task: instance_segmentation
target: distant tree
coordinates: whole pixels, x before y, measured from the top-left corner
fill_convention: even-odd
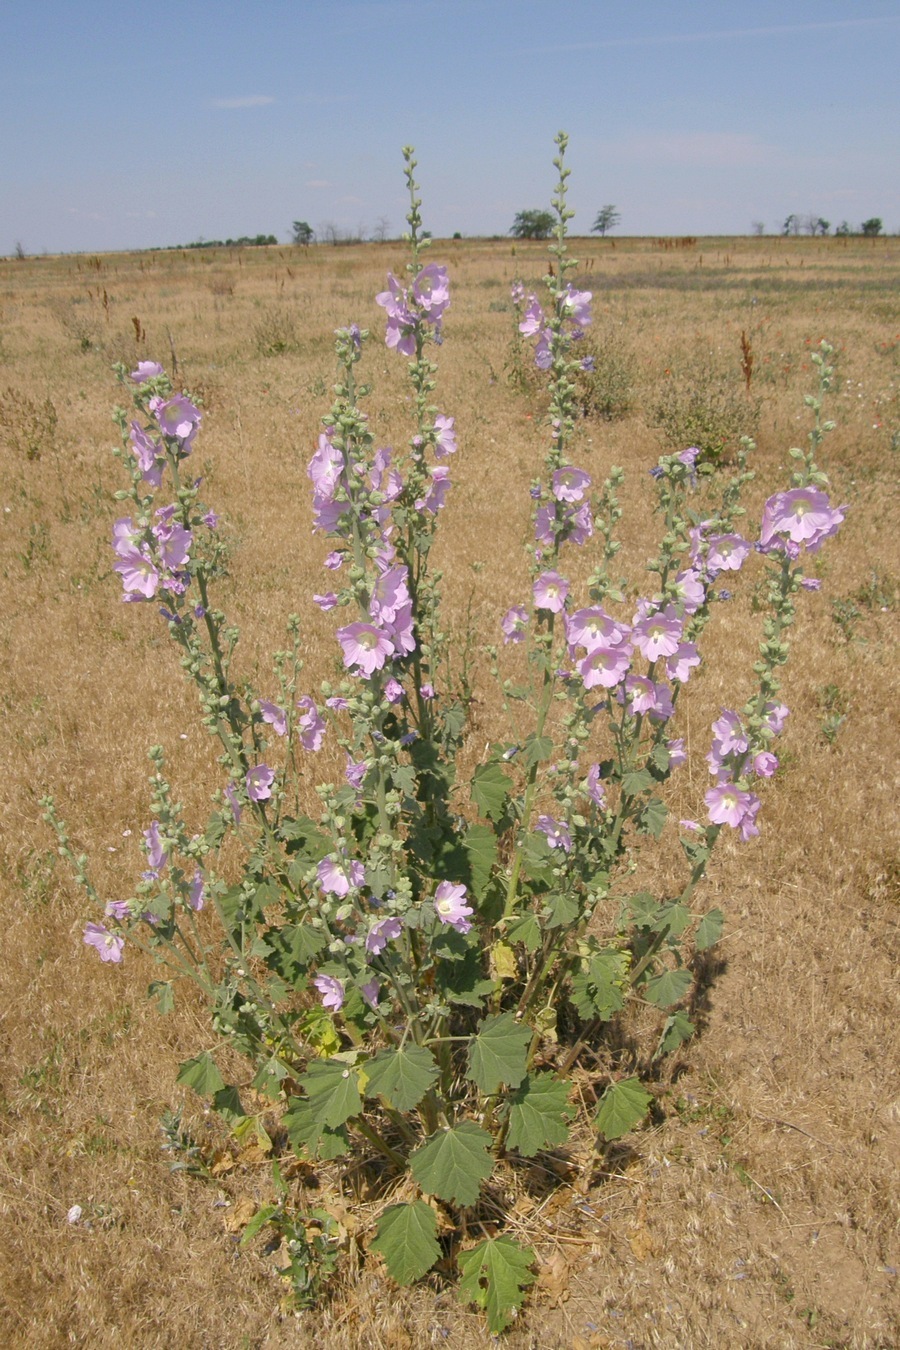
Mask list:
[[[853,231],[849,223],[845,219],[835,228],[835,236],[844,237],[851,235]]]
[[[17,260],[25,260],[27,256],[25,249],[21,241],[17,241],[15,245],[15,256]]]
[[[815,233],[822,236],[828,235],[830,228],[830,222],[821,217],[819,217],[816,222],[816,228]]]
[[[540,240],[548,238],[553,231],[555,223],[555,217],[550,211],[533,209],[520,211],[516,216],[510,232],[516,239],[533,239]]]
[[[383,243],[389,238],[390,224],[389,219],[384,216],[380,216],[377,221],[372,234],[373,241],[377,243]]]
[[[613,228],[620,222],[621,217],[614,205],[608,204],[601,208],[591,229],[604,237]]]
[[[761,236],[765,235],[765,222],[756,220],[752,222],[751,227],[752,234],[756,236]]]
[[[801,222],[799,217],[792,213],[786,219],[782,228],[782,232],[784,236],[793,235],[799,235],[801,228]]]
[[[862,234],[867,237],[875,237],[881,234],[883,226],[882,219],[874,217],[862,222],[861,227]]]
[[[292,227],[292,243],[307,246],[312,242],[315,233],[309,223],[304,220],[298,220],[293,222]]]

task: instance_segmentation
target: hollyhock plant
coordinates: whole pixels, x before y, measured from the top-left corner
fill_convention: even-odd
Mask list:
[[[257,652],[236,660],[238,630],[223,611],[227,534],[182,463],[202,431],[199,406],[160,369],[119,370],[130,406],[117,412],[128,489],[117,493],[112,562],[128,600],[158,602],[132,618],[163,629],[199,699],[200,721],[218,756],[205,824],[180,805],[160,746],[152,746],[145,871],[113,901],[99,896],[49,800],[46,815],[99,920],[83,933],[105,963],[118,964],[128,942],[161,965],[151,994],[167,1012],[187,979],[205,1001],[225,1055],[212,1046],[181,1066],[180,1083],[202,1094],[242,1140],[254,1118],[236,1113],[238,1073],[242,1110],[265,1111],[278,1179],[286,1150],[343,1186],[376,1158],[380,1178],[365,1243],[401,1284],[455,1264],[499,1336],[525,1298],[536,1253],[498,1208],[481,1235],[472,1228],[486,1197],[514,1184],[514,1170],[571,1145],[572,1128],[601,1148],[640,1122],[659,1087],[658,1060],[691,1039],[697,956],[718,941],[725,914],[701,900],[705,871],[726,825],[745,841],[760,833],[762,798],[781,791],[772,744],[788,718],[781,683],[804,594],[800,555],[836,530],[845,508],[831,508],[815,455],[824,432],[817,400],[809,455],[796,451],[788,489],[769,497],[756,550],[739,533],[751,444],[743,441],[728,464],[698,463],[696,448],[665,456],[639,484],[653,495],[660,528],[649,549],[647,523],[618,534],[624,476],[592,442],[579,398],[580,341],[592,315],[567,239],[565,137],[560,136],[551,262],[540,297],[515,287],[513,387],[548,391],[532,430],[542,441],[543,464],[524,473],[522,532],[527,560],[515,605],[482,627],[482,612],[515,560],[499,553],[463,616],[447,616],[436,558],[453,565],[440,533],[460,507],[448,490],[457,437],[432,356],[454,324],[447,267],[428,262],[411,151],[407,159],[409,260],[378,296],[387,347],[409,358],[369,412],[372,340],[356,323],[334,330],[337,379],[308,446],[306,523],[327,537],[320,550],[329,581],[300,588],[319,608],[311,638],[296,614],[257,684]],[[763,598],[707,647],[707,628],[722,622],[717,574]],[[277,1203],[260,1207],[247,1230],[308,1224],[279,1185]],[[735,692],[732,668],[707,665],[723,643],[748,646],[749,688]],[[324,1275],[316,1239],[304,1247],[302,1300]],[[722,701],[709,743],[697,743],[698,708]],[[575,1093],[572,1079],[584,1054],[595,1090]],[[521,359],[526,339],[547,379],[541,380]],[[758,647],[744,632],[762,608]],[[707,748],[711,778],[696,773]],[[190,772],[208,772],[207,753]]]

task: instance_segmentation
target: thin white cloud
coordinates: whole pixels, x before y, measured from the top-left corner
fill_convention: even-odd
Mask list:
[[[305,181],[304,186],[309,189],[326,189],[332,187],[333,185],[329,180],[319,179],[313,179]]]
[[[661,132],[632,135],[604,147],[604,157],[620,163],[638,163],[658,165],[676,165],[700,168],[723,168],[741,166],[775,164],[780,153],[751,134],[720,132]]]
[[[540,49],[544,51],[560,52],[688,43],[746,38],[779,36],[833,30],[848,29],[900,24],[900,16],[886,16],[873,18],[863,18],[776,25],[678,34],[651,34],[558,45]]]
[[[272,104],[276,101],[272,96],[258,95],[250,95],[232,98],[217,99],[211,100],[211,106],[216,109],[239,109],[263,106]]]

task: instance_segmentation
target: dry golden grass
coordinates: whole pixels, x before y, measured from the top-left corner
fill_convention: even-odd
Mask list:
[[[146,746],[163,743],[179,798],[199,821],[215,778],[213,753],[195,723],[193,700],[151,607],[122,607],[107,540],[116,514],[111,359],[177,358],[185,386],[203,395],[207,411],[195,458],[234,546],[233,585],[223,602],[242,626],[242,669],[264,689],[272,684],[267,658],[292,610],[303,614],[309,688],[333,672],[332,623],[307,602],[321,582],[322,541],[311,537],[305,465],[329,396],[332,328],[355,319],[381,330],[374,295],[403,252],[385,247],[230,250],[0,262],[0,708],[0,900],[2,904],[0,1144],[0,1335],[8,1346],[387,1347],[488,1344],[483,1324],[436,1281],[398,1293],[373,1259],[358,1264],[321,1312],[285,1316],[273,1260],[258,1243],[239,1254],[233,1219],[241,1201],[272,1198],[268,1164],[246,1157],[210,1184],[169,1170],[158,1119],[178,1104],[201,1142],[217,1132],[199,1103],[173,1085],[178,1062],[213,1043],[203,1009],[189,996],[164,1020],[143,999],[154,970],[130,955],[123,969],[102,968],[80,942],[85,903],[56,859],[37,799],[52,790],[79,846],[92,854],[97,887],[112,898],[129,890],[148,813]],[[764,791],[761,838],[746,847],[722,844],[706,892],[726,911],[729,927],[698,1008],[702,1034],[659,1078],[656,1121],[596,1159],[578,1151],[553,1186],[518,1182],[501,1200],[541,1254],[541,1278],[510,1346],[889,1347],[900,1342],[897,1170],[900,1136],[897,994],[898,531],[896,436],[900,433],[900,242],[756,239],[663,249],[648,241],[584,241],[581,279],[595,291],[597,330],[627,344],[637,368],[632,415],[617,423],[585,422],[581,460],[600,475],[616,461],[627,469],[626,563],[633,578],[649,552],[646,470],[665,446],[646,421],[662,390],[701,353],[741,391],[741,332],[753,345],[752,393],[762,398],[754,505],[784,480],[787,449],[807,434],[801,396],[813,387],[807,352],[823,335],[837,346],[840,386],[829,409],[839,424],[823,455],[848,523],[819,558],[822,592],[804,597],[784,693],[793,713],[779,748],[784,770]],[[538,247],[460,241],[438,245],[433,257],[450,265],[454,292],[440,364],[440,405],[456,417],[461,440],[441,547],[448,614],[470,612],[491,641],[499,613],[522,594],[527,485],[542,452],[541,404],[508,386],[509,281],[542,274]],[[686,733],[701,754],[718,705],[744,701],[759,617],[746,599],[719,610],[706,665],[685,699]],[[374,340],[368,356],[374,425],[384,441],[406,436],[403,366]],[[478,718],[465,752],[474,761],[499,724],[486,670],[476,664]],[[695,813],[704,784],[696,766],[675,809]],[[357,1208],[363,1238],[369,1196]]]

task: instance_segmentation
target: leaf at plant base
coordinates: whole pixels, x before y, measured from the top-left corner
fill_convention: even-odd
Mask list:
[[[185,1084],[202,1096],[212,1096],[225,1087],[225,1083],[212,1057],[207,1051],[199,1056],[184,1062],[180,1066],[176,1081]]]
[[[616,949],[607,949],[596,953],[592,956],[586,970],[573,976],[571,981],[572,999],[580,1015],[585,1019],[598,1016],[606,1022],[624,1006],[623,984],[627,973],[628,955]]]
[[[716,907],[707,913],[700,922],[695,940],[696,949],[701,951],[706,950],[715,944],[720,938],[724,923],[724,913]]]
[[[661,1055],[670,1053],[687,1040],[694,1034],[695,1027],[685,1012],[679,1010],[668,1017],[664,1026],[657,1049],[653,1057],[657,1060]]]
[[[157,1007],[160,1014],[166,1015],[173,1010],[175,1002],[173,984],[167,981],[152,981],[148,987],[148,997],[155,998],[157,1002]]]
[[[509,1099],[509,1126],[506,1144],[526,1157],[532,1157],[542,1149],[556,1146],[565,1142],[569,1134],[568,1121],[575,1114],[567,1099],[568,1091],[566,1083],[558,1080],[550,1073],[528,1075]]]
[[[503,1083],[516,1088],[525,1076],[527,1051],[531,1040],[531,1033],[528,1027],[516,1021],[513,1012],[487,1016],[470,1044],[468,1059],[468,1075],[485,1094],[495,1094]]]
[[[664,1009],[673,1005],[683,998],[691,986],[693,978],[689,970],[683,969],[667,970],[647,981],[643,988],[643,992],[648,1000],[656,1006]]]
[[[580,906],[575,896],[565,893],[559,893],[548,897],[546,925],[549,929],[571,925],[579,919],[581,914]]]
[[[643,891],[623,899],[619,925],[624,926],[628,923],[632,923],[639,928],[644,928],[652,930],[659,906],[657,899],[651,892]]]
[[[523,1248],[510,1238],[502,1237],[485,1239],[475,1247],[458,1255],[458,1263],[462,1276],[458,1291],[460,1302],[471,1302],[486,1311],[489,1330],[494,1335],[499,1334],[510,1324],[516,1311],[524,1303],[525,1291],[535,1278],[529,1269],[535,1260],[532,1248]]]
[[[499,764],[493,762],[477,767],[472,778],[472,797],[481,814],[493,820],[499,820],[504,816],[508,797],[513,786],[511,779],[506,775]]]
[[[311,1062],[307,1071],[298,1081],[305,1088],[315,1121],[334,1130],[362,1110],[362,1100],[359,1092],[357,1072],[338,1059],[331,1058],[327,1060],[315,1060]]]
[[[471,1121],[463,1120],[451,1129],[438,1131],[410,1155],[410,1169],[415,1179],[425,1192],[460,1206],[471,1206],[476,1202],[482,1181],[490,1175],[493,1165],[490,1149],[492,1142],[491,1136]]]
[[[629,1132],[646,1114],[653,1096],[644,1090],[637,1078],[631,1078],[610,1085],[604,1094],[593,1122],[607,1140],[615,1140]]]
[[[470,947],[463,960],[449,964],[443,962],[439,963],[436,975],[436,986],[443,999],[448,1003],[478,1008],[483,1008],[485,998],[491,994],[495,988],[493,980],[484,978],[482,964],[482,954],[479,948]]]
[[[282,1118],[282,1123],[287,1131],[294,1152],[301,1157],[305,1155],[321,1161],[331,1161],[346,1154],[350,1149],[350,1140],[344,1125],[332,1130],[317,1122],[310,1104],[306,1099],[294,1098],[288,1110]]]
[[[529,952],[534,952],[541,943],[541,929],[536,916],[532,913],[526,913],[511,921],[505,929],[507,938],[510,942],[522,942]]]
[[[465,834],[464,844],[471,866],[471,886],[472,892],[477,900],[482,900],[488,887],[497,858],[497,838],[492,828],[476,823],[469,826]]]
[[[437,1217],[433,1209],[422,1200],[407,1204],[397,1204],[386,1209],[378,1221],[376,1238],[369,1244],[370,1250],[381,1253],[391,1276],[398,1284],[407,1285],[421,1278],[441,1256],[441,1249],[436,1240]]]
[[[238,1121],[245,1117],[246,1113],[242,1105],[238,1089],[232,1085],[227,1085],[213,1095],[212,1104],[213,1109],[225,1119],[232,1126]]]
[[[380,1052],[364,1066],[367,1082],[364,1094],[369,1097],[383,1096],[390,1106],[401,1112],[409,1111],[420,1102],[438,1075],[438,1068],[430,1051],[423,1047],[413,1045],[398,1049],[387,1049]]]
[[[273,1204],[267,1204],[261,1207],[245,1227],[243,1234],[240,1240],[240,1245],[245,1246],[269,1221],[278,1210],[278,1206]]]
[[[692,916],[689,910],[677,901],[660,906],[652,926],[652,931],[657,932],[667,931],[667,935],[677,937],[688,927],[692,920]]]

